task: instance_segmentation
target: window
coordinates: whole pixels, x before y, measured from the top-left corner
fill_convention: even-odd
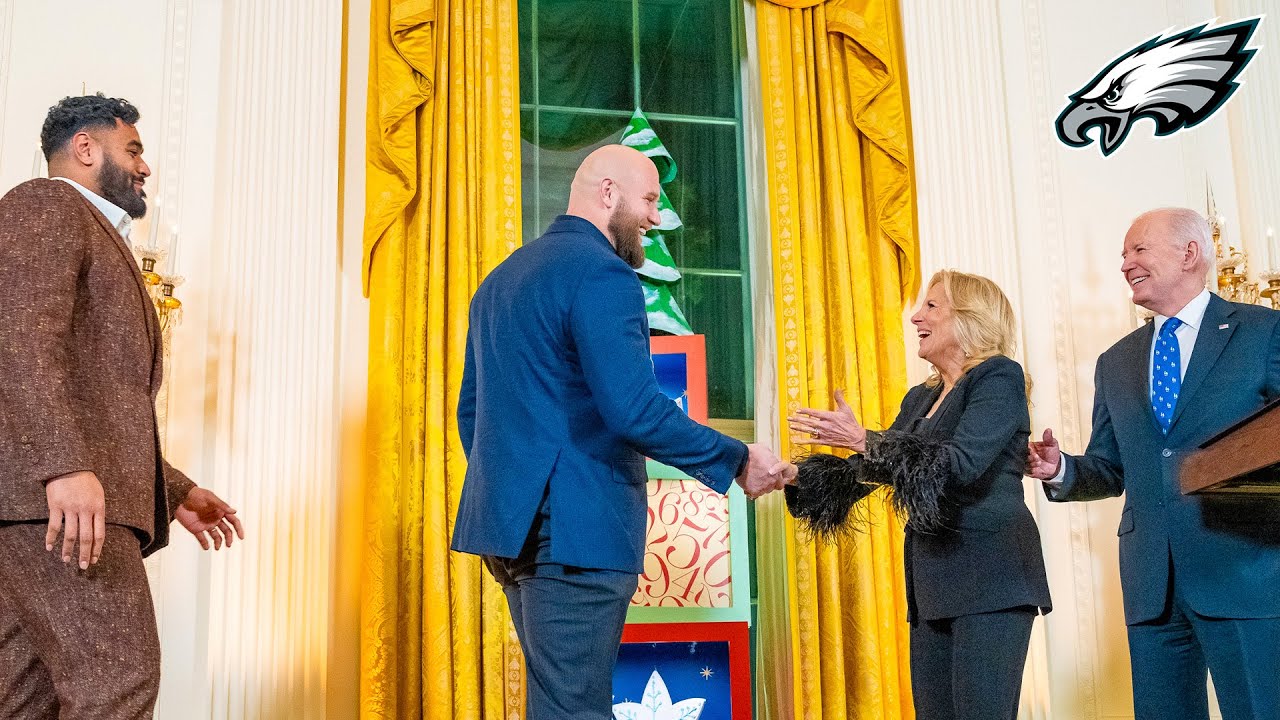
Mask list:
[[[685,227],[665,236],[682,278],[672,290],[694,332],[706,335],[709,415],[719,420],[748,420],[754,413],[750,291],[745,214],[739,54],[740,8],[735,0],[519,0],[524,241],[535,239],[566,208],[572,175],[587,153],[603,144],[617,142],[634,110],[640,108],[678,165],[677,177],[663,187]]]

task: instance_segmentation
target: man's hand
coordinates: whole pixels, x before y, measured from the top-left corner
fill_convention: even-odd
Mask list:
[[[229,548],[236,537],[243,540],[245,535],[235,510],[209,490],[195,486],[175,512],[175,519],[192,534],[196,537],[202,548],[208,550],[211,544],[214,550],[220,549],[224,543]]]
[[[52,551],[59,532],[63,530],[62,559],[64,563],[70,562],[75,544],[79,544],[79,567],[83,570],[99,561],[105,537],[105,501],[103,488],[95,474],[86,470],[57,477],[46,483],[46,493],[49,511],[48,528],[46,534],[46,550]]]
[[[753,443],[748,445],[748,462],[743,474],[738,477],[737,481],[748,498],[755,499],[768,493],[782,488],[796,477],[797,469],[793,464],[779,460],[773,452],[762,445]]]
[[[1059,445],[1051,429],[1045,429],[1041,441],[1030,441],[1028,445],[1028,452],[1025,472],[1027,476],[1041,480],[1048,480],[1054,478],[1058,473],[1061,461],[1061,453]]]

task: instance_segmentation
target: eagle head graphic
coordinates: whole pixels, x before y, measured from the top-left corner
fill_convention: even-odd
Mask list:
[[[1155,122],[1156,135],[1163,136],[1199,124],[1225,103],[1239,85],[1234,80],[1252,58],[1256,50],[1245,47],[1262,18],[1253,18],[1239,22],[1206,29],[1207,24],[1167,37],[1157,36],[1134,48],[1112,62],[1079,91],[1069,96],[1070,101],[1056,120],[1057,137],[1071,147],[1085,147],[1094,140],[1085,132],[1098,126],[1101,150],[1104,156],[1113,153],[1125,139],[1135,120],[1146,116]]]

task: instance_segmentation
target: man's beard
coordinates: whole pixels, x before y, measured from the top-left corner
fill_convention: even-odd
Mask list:
[[[619,203],[609,220],[607,227],[614,241],[616,254],[635,270],[644,265],[645,259],[641,230],[643,226],[643,218],[638,214],[632,213]]]
[[[119,165],[113,162],[110,157],[104,155],[98,178],[99,185],[103,198],[121,208],[134,219],[140,219],[145,216],[147,209],[144,192],[135,191],[133,187],[135,176]]]

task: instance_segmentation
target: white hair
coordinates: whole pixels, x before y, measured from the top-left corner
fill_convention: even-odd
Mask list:
[[[1204,216],[1192,209],[1177,207],[1164,207],[1142,213],[1132,223],[1131,228],[1158,220],[1163,222],[1165,232],[1161,235],[1180,250],[1185,250],[1191,241],[1195,241],[1200,249],[1200,260],[1198,270],[1201,274],[1207,273],[1212,266],[1215,252],[1209,225]]]

